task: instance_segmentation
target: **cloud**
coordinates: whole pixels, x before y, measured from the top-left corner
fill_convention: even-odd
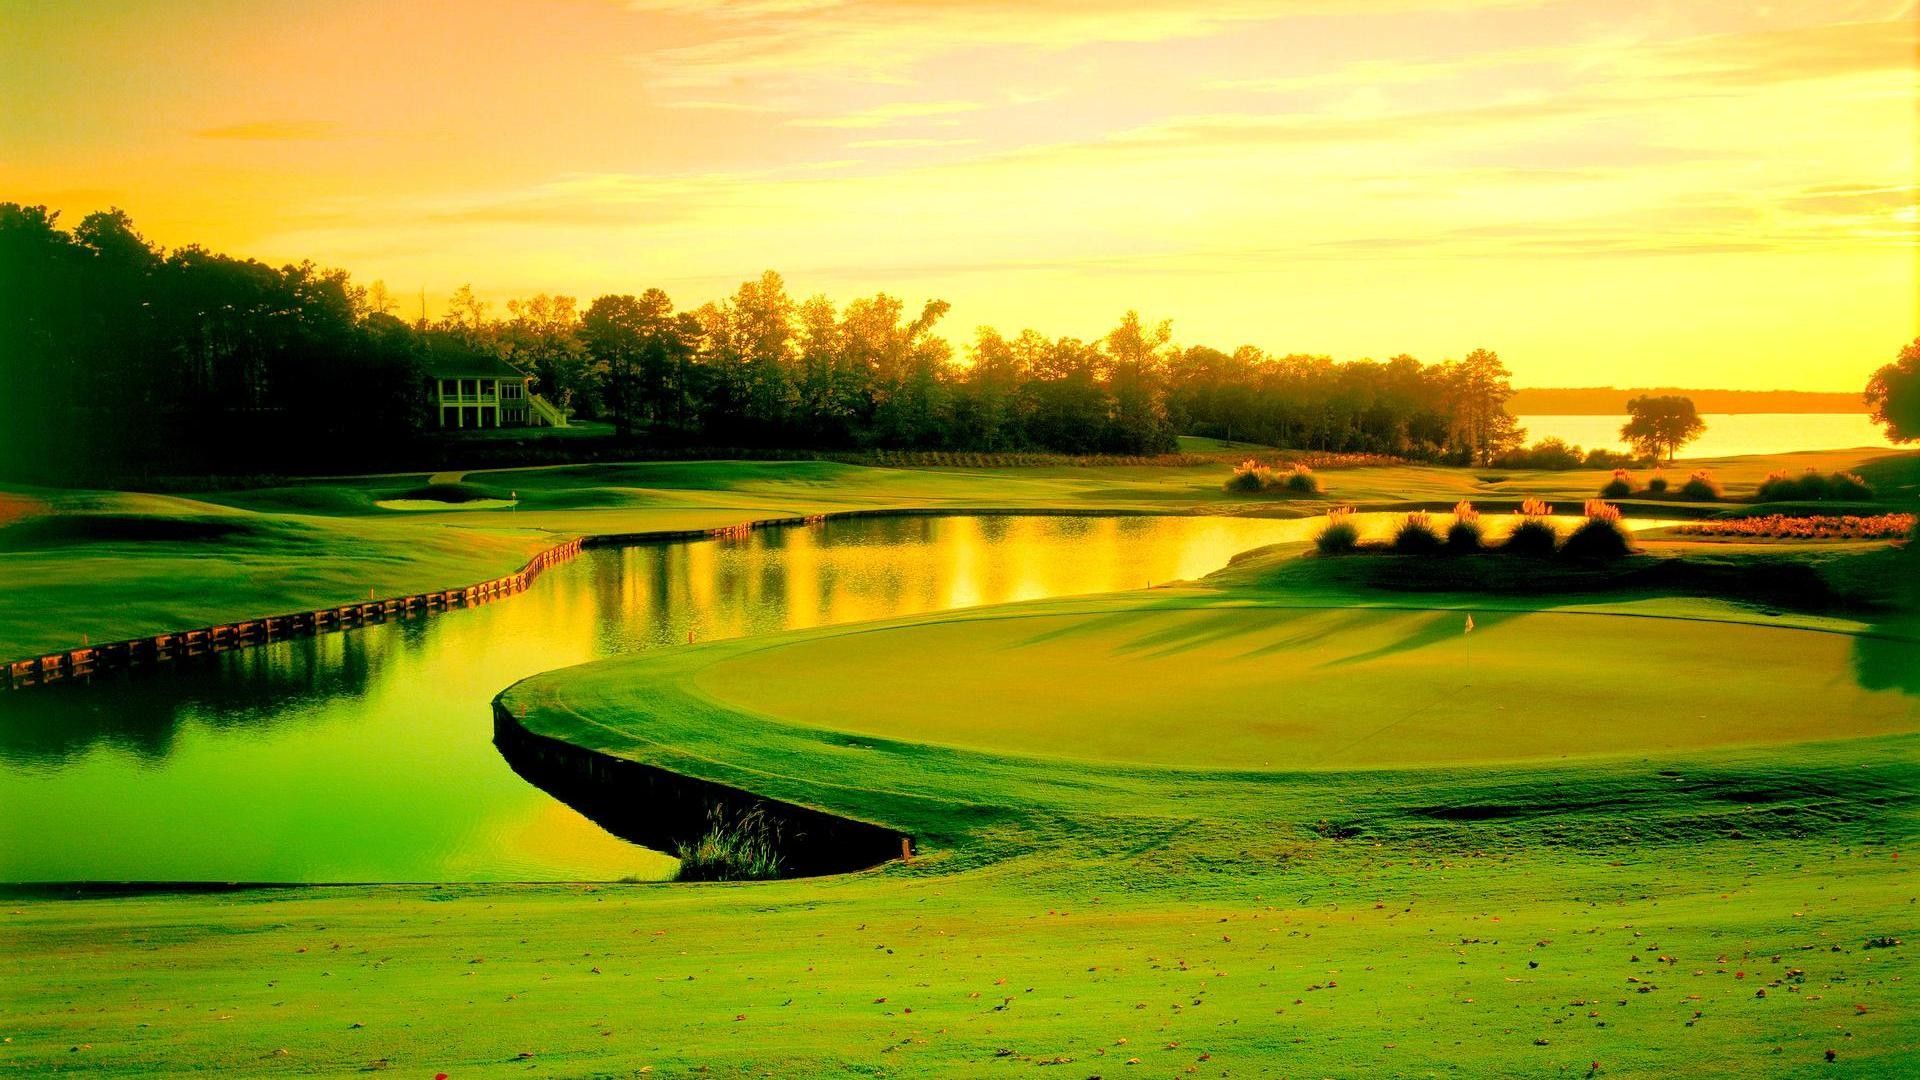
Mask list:
[[[855,141],[847,144],[848,149],[908,149],[948,147],[980,144],[981,140],[973,138],[889,138]]]
[[[1825,185],[1805,189],[1798,194],[1782,201],[1783,206],[1802,213],[1846,216],[1893,214],[1920,205],[1920,188],[1914,185],[1879,187],[1847,185]]]
[[[1220,34],[1239,26],[1305,15],[1344,15],[1535,6],[1540,0],[1048,0],[1039,4],[1026,0],[631,0],[630,8],[693,20],[703,39],[650,53],[643,59],[658,85],[738,88],[748,82],[785,82],[813,78],[905,84],[913,70],[936,56],[998,45],[1050,51],[1101,43],[1147,43]]]
[[[1774,30],[1713,35],[1665,45],[1653,51],[1652,60],[1706,84],[1755,85],[1864,74],[1892,70],[1912,70],[1920,43],[1920,25],[1910,13],[1894,19],[1835,23]]]
[[[878,128],[932,118],[944,118],[980,110],[983,105],[969,101],[941,101],[937,102],[894,102],[835,116],[797,118],[786,122],[789,126],[831,128]]]
[[[294,120],[272,120],[241,123],[198,130],[194,133],[197,138],[220,140],[253,141],[309,141],[336,138],[346,133],[340,124],[330,121]]]

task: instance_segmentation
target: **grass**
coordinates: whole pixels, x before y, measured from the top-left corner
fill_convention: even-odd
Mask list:
[[[111,640],[351,601],[463,584],[507,573],[554,539],[588,534],[716,527],[749,519],[854,509],[981,508],[1302,516],[1321,512],[1320,502],[1229,494],[1219,489],[1223,460],[1185,467],[880,468],[828,462],[667,462],[576,466],[468,473],[461,489],[484,497],[507,493],[519,499],[513,508],[399,512],[376,505],[429,486],[427,474],[304,481],[265,487],[161,495],[12,489],[0,493],[0,545],[11,571],[0,579],[0,658]],[[1599,488],[1607,470],[1512,471],[1486,482],[1470,470],[1400,465],[1320,471],[1342,502],[1367,510],[1443,509],[1464,498],[1497,510],[1528,496],[1578,501]],[[1860,471],[1908,510],[1920,455],[1846,451],[1712,461],[1715,475],[1736,492],[1778,470]],[[1684,515],[1686,504],[1626,501],[1629,514]]]
[[[1918,1051],[1912,859],[1920,770],[1909,616],[1864,606],[1915,574],[1886,544],[1737,546],[1656,536],[1615,563],[1421,557],[1301,558],[1306,542],[1251,554],[1201,583],[666,650],[536,677],[509,693],[538,731],[755,792],[891,825],[916,837],[915,860],[835,879],[689,885],[411,886],[7,898],[0,914],[0,1072],[490,1075],[933,1076],[1059,1075],[1896,1076]],[[290,590],[360,589],[348,575],[461,572],[557,534],[669,527],[809,511],[910,505],[1253,512],[1219,489],[1220,469],[891,470],[811,463],[680,463],[480,474],[465,482],[519,492],[520,509],[388,516],[370,502],[425,483],[419,475],[173,498],[20,491],[18,526],[52,514],[231,521],[219,537],[128,538],[121,526],[28,542],[9,553],[40,581],[0,587],[0,636],[36,610],[78,611],[173,576],[185,581],[171,614],[292,607]],[[1331,487],[1365,510],[1584,498],[1604,471],[1479,480],[1465,470],[1341,469]],[[1714,464],[1729,485],[1779,463]]]
[[[718,806],[710,808],[708,829],[696,839],[676,845],[673,854],[679,863],[674,880],[684,882],[769,880],[781,875],[780,837],[778,828],[760,806],[731,817]]]

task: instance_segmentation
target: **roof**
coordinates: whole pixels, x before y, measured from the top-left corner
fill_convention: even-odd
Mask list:
[[[431,341],[421,362],[422,370],[430,376],[438,378],[526,378],[528,374],[495,356],[480,352],[456,341]]]

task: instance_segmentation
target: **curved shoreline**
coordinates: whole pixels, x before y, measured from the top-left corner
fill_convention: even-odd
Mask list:
[[[1312,512],[1277,514],[1199,514],[1177,509],[1088,508],[928,507],[864,508],[754,519],[717,527],[583,534],[538,552],[519,571],[469,585],[228,622],[36,654],[0,663],[6,678],[0,689],[21,689],[86,678],[106,671],[153,664],[387,621],[486,603],[526,590],[547,567],[570,560],[585,548],[693,539],[743,536],[758,529],[810,525],[828,521],[888,517],[1030,516],[1039,517],[1241,517],[1298,520],[1319,516],[1337,501],[1307,507]],[[1366,512],[1445,511],[1450,504],[1413,501],[1363,507]],[[1482,502],[1495,511],[1518,501],[1495,499]],[[1294,509],[1292,502],[1278,502],[1273,506]]]
[[[1001,508],[949,508],[911,507],[858,509],[754,519],[718,527],[584,534],[539,551],[519,571],[469,585],[229,622],[41,653],[0,663],[7,678],[0,689],[22,689],[85,678],[111,670],[149,665],[284,640],[488,603],[528,589],[545,569],[576,557],[582,549],[692,539],[738,537],[759,529],[811,525],[827,521],[879,517],[988,516],[1174,517],[1200,515],[1123,509]]]

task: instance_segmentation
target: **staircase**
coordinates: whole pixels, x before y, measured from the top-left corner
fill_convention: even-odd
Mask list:
[[[529,395],[529,402],[537,423],[557,428],[569,427],[567,416],[564,412],[554,406],[541,395],[536,393]]]

